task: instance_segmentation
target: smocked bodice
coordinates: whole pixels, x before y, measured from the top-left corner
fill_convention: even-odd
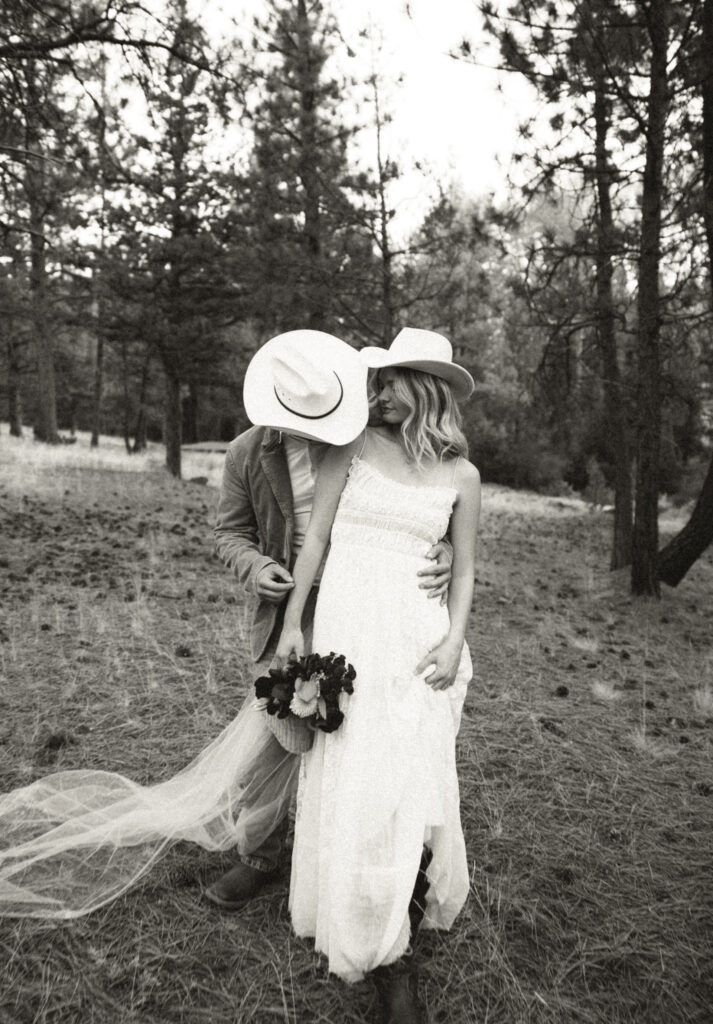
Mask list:
[[[454,487],[405,484],[387,477],[359,457],[355,457],[352,461],[349,473],[332,529],[332,545],[342,543],[421,556],[446,533],[457,491]]]

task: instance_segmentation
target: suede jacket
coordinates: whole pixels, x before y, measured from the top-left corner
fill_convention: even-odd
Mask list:
[[[229,567],[244,589],[255,600],[250,630],[250,652],[256,661],[261,657],[273,632],[281,606],[257,598],[256,576],[267,564],[278,563],[291,571],[293,559],[292,542],[294,530],[293,497],[286,457],[280,433],[270,428],[253,426],[232,441],[226,452],[214,537],[217,555]]]

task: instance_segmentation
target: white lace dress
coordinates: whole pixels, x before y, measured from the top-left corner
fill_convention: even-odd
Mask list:
[[[425,842],[434,851],[428,874],[430,885],[423,928],[449,928],[465,900],[470,885],[460,817],[454,744],[468,681],[472,674],[469,652],[464,644],[455,685],[436,693],[413,671],[418,661],[448,632],[448,610],[418,587],[417,570],[428,564],[425,554],[446,532],[456,493],[452,487],[407,485],[386,477],[361,459],[355,457],[337,511],[316,610],[313,649],[319,653],[342,652],[356,669],[355,693],[343,697],[346,719],[334,734],[318,733],[313,748],[304,758],[300,778],[290,894],[292,920],[297,935],[314,937],[316,948],[328,957],[330,970],[350,982],[403,954],[409,942],[408,908]]]

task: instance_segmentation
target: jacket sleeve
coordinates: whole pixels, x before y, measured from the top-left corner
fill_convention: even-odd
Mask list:
[[[257,574],[266,566],[275,563],[273,559],[261,552],[258,525],[252,500],[245,484],[244,476],[236,460],[234,452],[229,449],[226,454],[214,533],[215,549],[220,559],[231,571],[248,593],[255,595]]]
[[[450,566],[452,565],[453,559],[453,548],[448,531],[440,540],[438,543],[442,546],[444,555],[448,558]]]

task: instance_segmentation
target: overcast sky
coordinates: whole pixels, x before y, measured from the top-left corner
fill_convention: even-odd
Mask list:
[[[385,46],[385,71],[403,75],[403,83],[393,97],[394,135],[409,154],[428,161],[442,177],[455,177],[472,193],[501,192],[515,142],[518,121],[528,100],[528,89],[519,79],[483,66],[497,64],[497,53],[488,48],[475,0],[411,0],[411,17],[406,16],[404,0],[334,0],[332,4],[345,35],[359,45],[358,31],[370,18],[383,29]],[[448,52],[456,51],[462,38],[467,38],[479,52],[477,66],[453,59]]]
[[[528,88],[519,78],[481,66],[497,63],[497,53],[487,47],[475,0],[410,0],[408,17],[405,0],[324,0],[334,13],[346,42],[356,54],[350,70],[368,74],[371,59],[369,43],[358,36],[361,30],[371,25],[372,34],[383,34],[380,59],[385,82],[402,79],[401,85],[392,85],[386,99],[393,116],[388,143],[390,155],[398,157],[404,176],[397,199],[401,207],[404,225],[413,220],[425,201],[423,180],[409,173],[409,165],[417,160],[429,168],[443,184],[456,183],[473,196],[503,196],[518,124],[531,102]],[[220,6],[239,24],[249,27],[251,16],[265,10],[264,0],[223,0],[207,5],[196,0],[196,9],[204,23],[221,24]],[[469,39],[481,64],[475,66],[449,57],[464,37]],[[372,145],[365,133],[366,149]]]

